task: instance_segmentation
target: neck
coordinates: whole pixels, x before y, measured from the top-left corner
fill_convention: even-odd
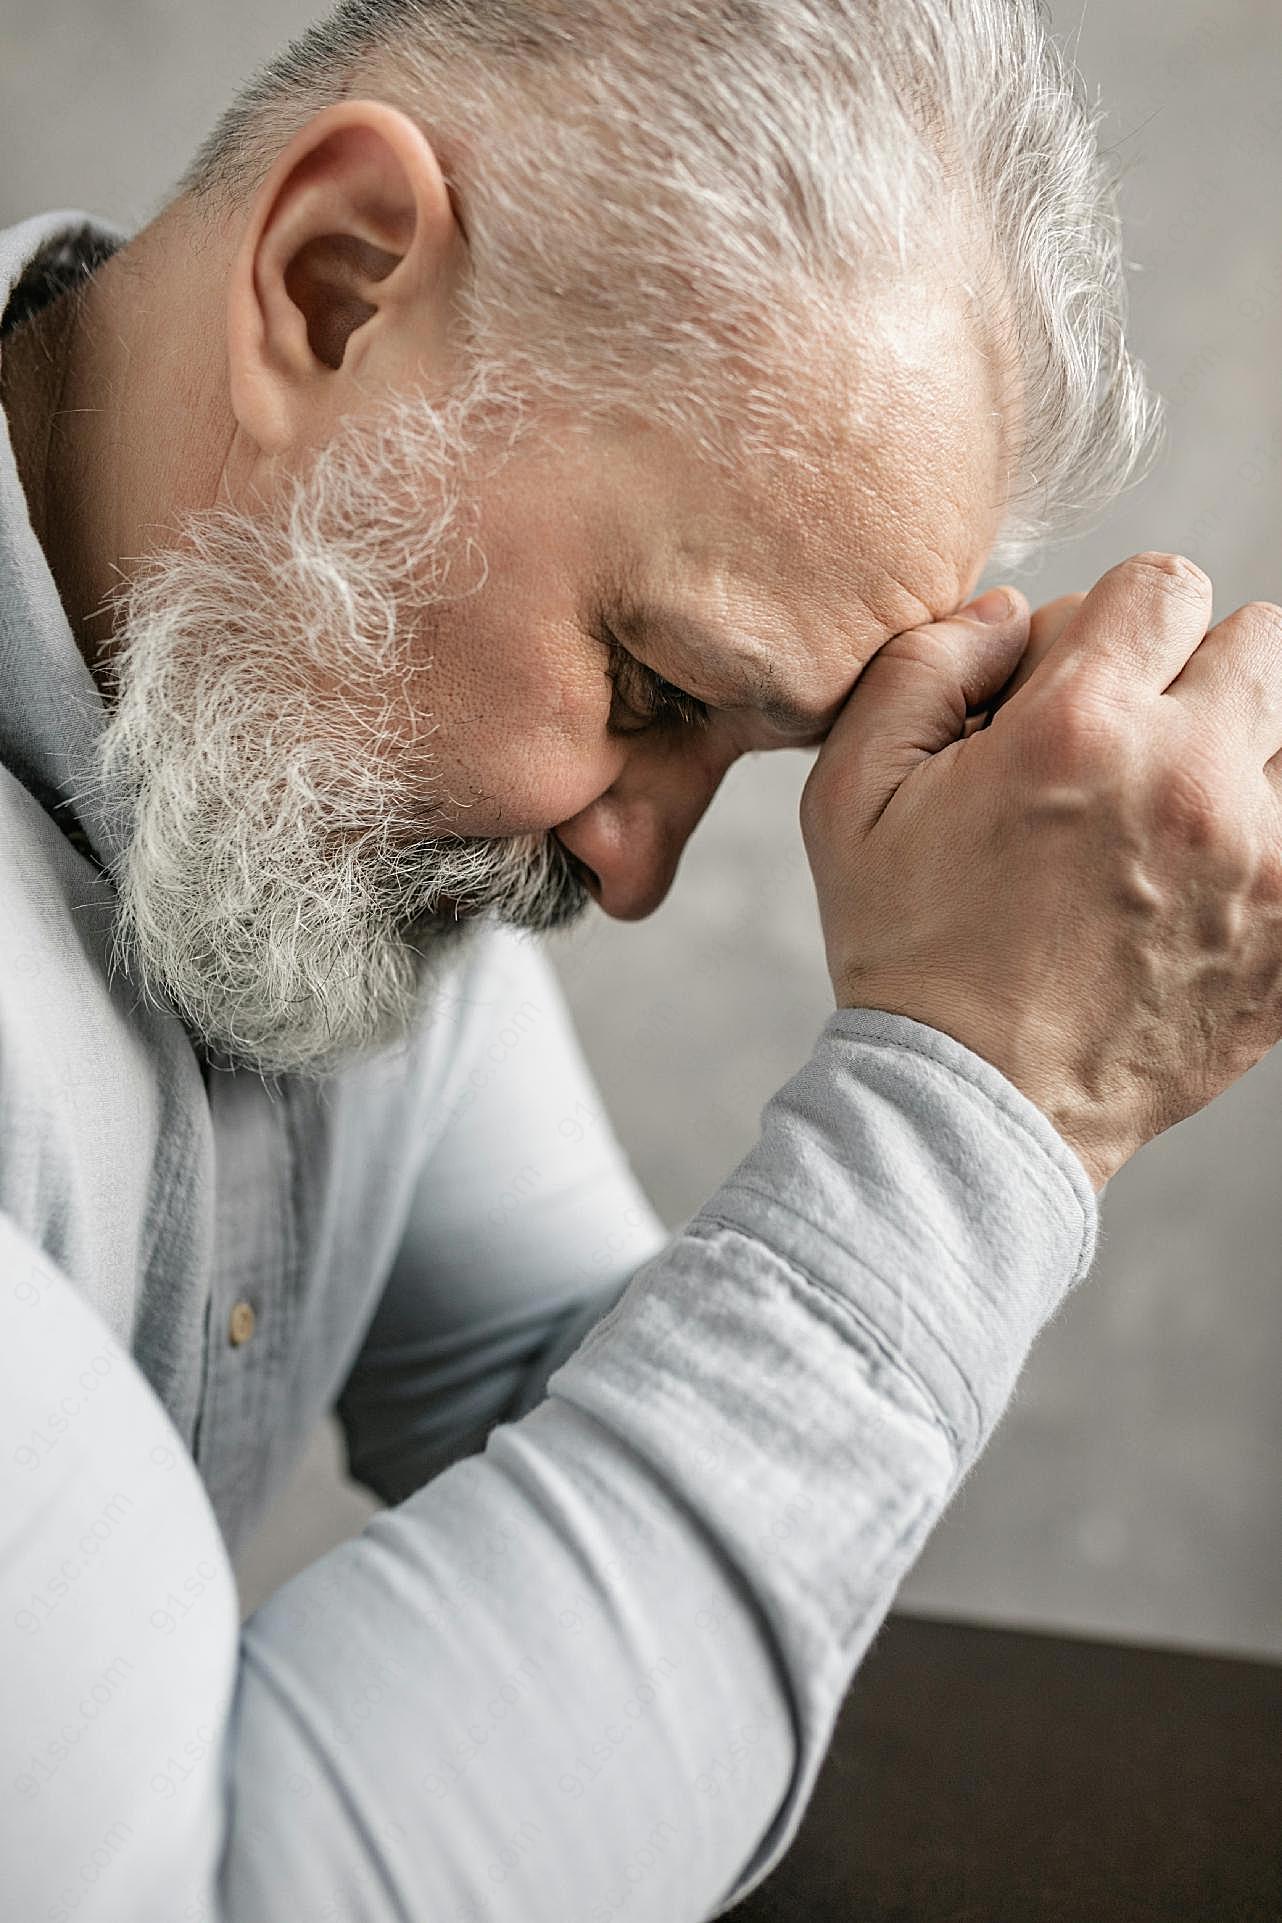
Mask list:
[[[221,291],[215,247],[209,250],[202,275],[199,254],[175,232],[185,216],[180,202],[109,260],[81,287],[59,298],[6,338],[0,358],[0,394],[33,527],[44,553],[81,653],[103,691],[116,627],[110,597],[128,577],[130,565],[171,534],[183,513],[209,504],[217,495],[223,462],[217,451],[230,418],[220,376],[223,339],[207,322]],[[181,285],[176,263],[195,263],[190,281]]]

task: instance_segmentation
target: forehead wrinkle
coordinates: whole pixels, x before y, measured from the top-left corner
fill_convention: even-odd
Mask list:
[[[987,551],[989,529],[979,527],[969,476],[958,467],[956,433],[927,437],[919,431],[920,393],[885,412],[880,439],[847,436],[841,453],[816,474],[771,476],[768,489],[755,472],[742,478],[737,514],[704,512],[682,522],[669,566],[638,570],[621,594],[636,631],[660,633],[691,660],[691,692],[715,706],[751,708],[782,733],[811,735],[830,726],[868,661],[894,634],[944,617],[960,605],[975,555]]]

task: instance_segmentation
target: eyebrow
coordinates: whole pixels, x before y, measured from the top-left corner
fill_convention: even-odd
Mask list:
[[[716,649],[729,668],[739,670],[739,687],[735,692],[745,698],[725,704],[751,706],[781,731],[813,737],[827,731],[835,718],[836,708],[817,715],[813,708],[779,688],[771,660],[758,649],[743,646],[704,622],[700,617],[648,604],[635,604],[628,610],[628,625],[641,632],[664,632],[684,639],[697,649]]]
[[[818,714],[807,706],[782,697],[757,701],[758,709],[772,725],[784,732],[794,733],[810,738],[818,738],[825,734],[836,719],[837,708]]]

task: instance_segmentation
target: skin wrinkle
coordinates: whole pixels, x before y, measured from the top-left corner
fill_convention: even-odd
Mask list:
[[[407,1029],[425,983],[468,931],[455,919],[473,891],[478,913],[539,918],[581,911],[589,885],[605,910],[627,920],[652,911],[670,886],[685,843],[738,755],[821,740],[870,656],[893,634],[958,606],[973,587],[996,529],[994,425],[972,331],[947,301],[884,286],[867,317],[851,308],[857,356],[835,372],[805,360],[778,371],[809,434],[809,462],[743,463],[729,473],[641,417],[584,427],[562,414],[529,419],[511,442],[503,368],[483,369],[471,400],[447,343],[456,233],[435,193],[428,143],[359,102],[344,110],[384,135],[352,151],[332,141],[311,170],[313,230],[293,229],[289,196],[264,194],[264,226],[216,228],[181,200],[96,273],[74,315],[47,312],[8,342],[0,373],[7,408],[65,322],[64,405],[55,422],[28,419],[18,449],[23,482],[62,507],[49,561],[110,711],[106,772],[127,785],[139,809],[124,891],[131,961],[214,1044],[256,1062],[312,1073]],[[613,734],[601,615],[648,669],[715,707],[706,729]],[[386,204],[413,254],[352,301],[341,279],[356,250],[310,245]],[[333,301],[312,360],[287,328]],[[191,319],[226,307],[238,258],[248,271],[231,299],[227,339]],[[297,446],[267,455],[254,433],[290,421]],[[107,635],[89,610],[121,579]],[[803,708],[784,728],[763,707],[775,698]],[[626,628],[629,608],[665,618]],[[334,327],[352,329],[336,368]]]

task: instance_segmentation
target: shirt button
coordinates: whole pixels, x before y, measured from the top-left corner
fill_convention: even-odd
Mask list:
[[[229,1323],[229,1338],[232,1345],[238,1347],[248,1343],[254,1334],[256,1326],[256,1314],[250,1302],[242,1300],[235,1305],[231,1312]]]

